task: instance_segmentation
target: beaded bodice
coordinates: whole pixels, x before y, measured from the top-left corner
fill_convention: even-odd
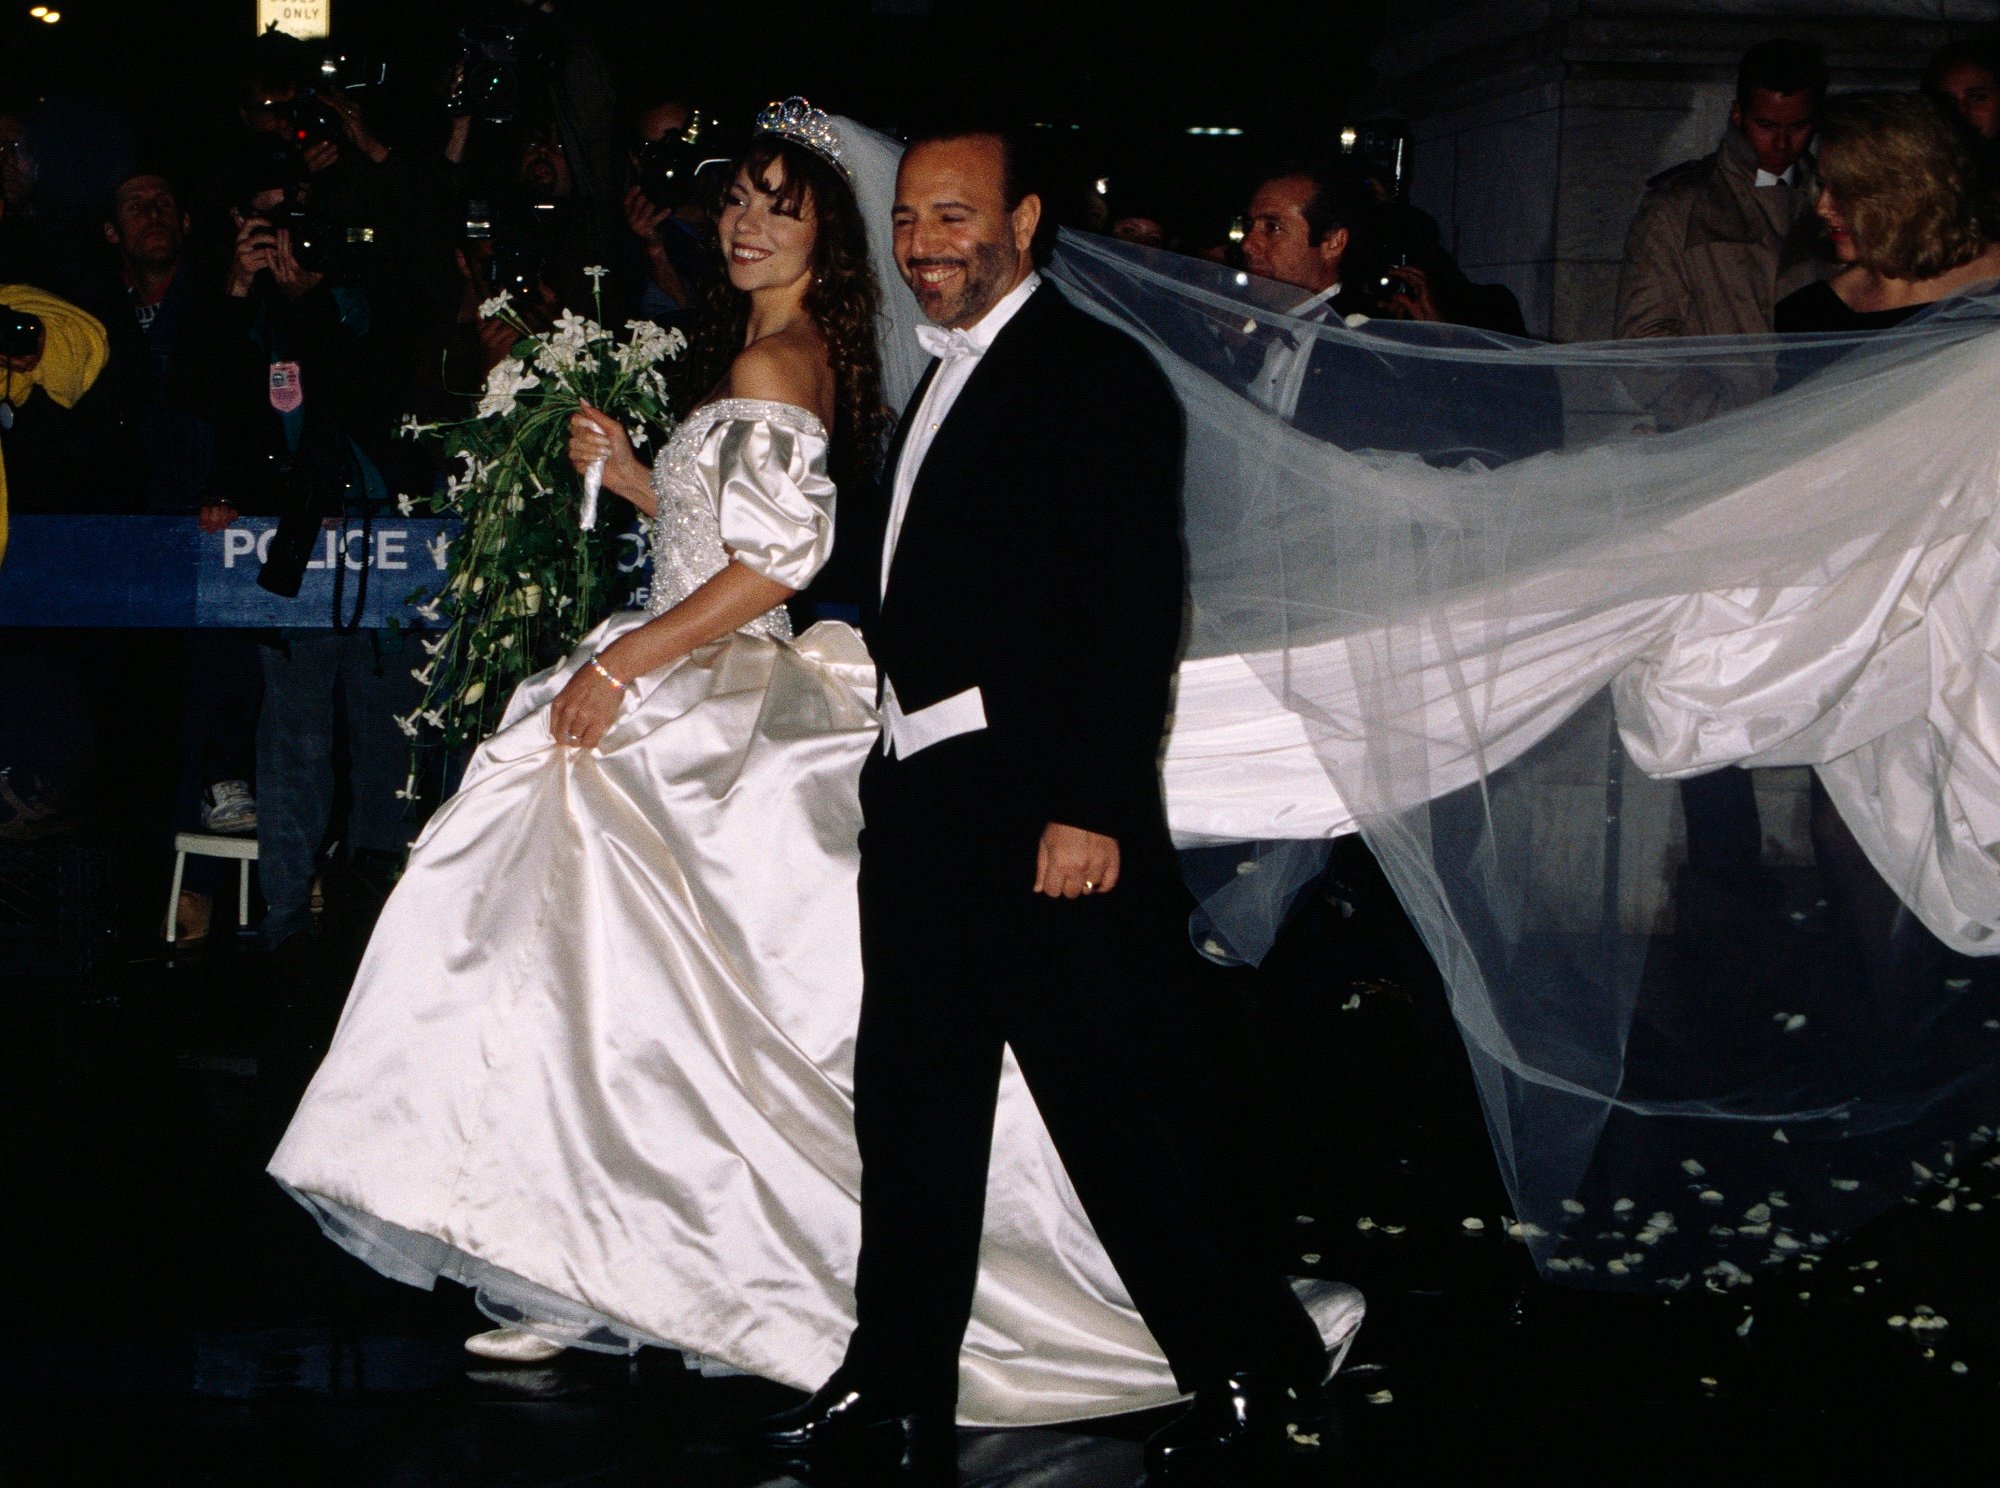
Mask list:
[[[722,540],[718,508],[719,493],[708,488],[698,459],[705,441],[717,424],[734,419],[765,420],[823,440],[827,436],[818,418],[792,404],[754,399],[724,399],[700,407],[678,426],[655,461],[651,482],[659,505],[653,527],[653,565],[649,609],[656,616],[680,603],[731,562]],[[739,631],[781,639],[792,638],[789,616],[781,604],[739,627]]]

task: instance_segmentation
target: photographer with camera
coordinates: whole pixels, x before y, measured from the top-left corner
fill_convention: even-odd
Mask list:
[[[668,328],[689,323],[714,277],[718,257],[710,185],[699,173],[717,154],[711,123],[676,90],[662,92],[634,112],[629,158],[632,176],[623,197],[625,223],[641,255],[622,254],[627,279],[639,286],[633,313]]]
[[[86,302],[107,327],[111,361],[93,397],[103,402],[132,473],[127,483],[152,513],[196,516],[204,532],[218,532],[237,516],[218,483],[215,428],[176,397],[173,370],[184,326],[197,299],[198,272],[188,264],[190,222],[173,179],[149,162],[118,170],[103,212],[102,236],[116,257]],[[185,683],[181,699],[179,768],[173,830],[245,833],[255,830],[254,741],[261,690],[261,669],[253,632],[223,628],[193,628],[173,638]],[[207,931],[214,894],[225,885],[222,862],[197,856],[188,866],[176,915],[176,942],[199,941]]]
[[[257,582],[277,594],[297,596],[306,566],[335,554],[336,604],[358,615],[368,572],[339,562],[357,531],[356,558],[367,554],[369,522],[391,499],[381,469],[397,457],[391,433],[403,400],[401,383],[377,355],[368,295],[360,282],[314,238],[316,179],[273,180],[267,173],[246,179],[231,217],[235,245],[218,290],[190,309],[176,371],[192,403],[216,425],[223,488],[232,509],[280,517]],[[260,653],[265,690],[256,746],[260,870],[268,911],[258,933],[264,949],[303,959],[314,955],[309,895],[336,804],[334,724],[344,711],[350,809],[341,839],[363,865],[393,862],[408,840],[396,791],[404,776],[404,752],[392,716],[414,706],[418,691],[398,633],[352,628],[344,613],[331,626],[289,628],[263,638]]]
[[[81,680],[97,657],[96,641],[89,633],[54,630],[33,633],[30,643],[0,646],[0,838],[46,836],[73,823],[69,807],[87,774],[97,737],[93,711]],[[0,282],[0,563],[5,563],[10,509],[9,463],[32,438],[38,415],[52,409],[59,416],[82,400],[104,367],[108,343],[99,321],[65,300],[28,285]],[[46,506],[57,498],[54,492],[37,490],[35,505]],[[31,476],[20,488],[32,490],[38,478]]]
[[[0,283],[0,561],[4,561],[9,512],[8,453],[17,451],[31,420],[26,411],[38,387],[58,409],[73,409],[98,378],[107,360],[108,345],[103,325],[87,312],[45,291],[23,284]]]

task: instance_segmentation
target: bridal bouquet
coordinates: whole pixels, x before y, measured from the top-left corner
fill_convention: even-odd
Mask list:
[[[435,437],[462,467],[428,503],[428,510],[461,518],[463,529],[449,547],[445,583],[436,597],[411,596],[419,617],[442,630],[421,640],[424,663],[412,673],[426,689],[419,707],[395,721],[410,740],[456,748],[485,737],[517,683],[563,657],[615,601],[614,536],[599,529],[595,480],[579,481],[567,458],[568,419],[586,402],[623,423],[637,448],[666,437],[673,425],[661,364],[684,350],[685,337],[645,321],[629,321],[623,339],[595,321],[566,310],[550,333],[532,334],[503,291],[480,306],[480,315],[512,324],[524,338],[489,374],[474,417],[440,425],[405,418],[401,431],[408,437]],[[398,498],[406,516],[421,503]],[[605,270],[586,269],[598,286]],[[414,795],[414,775],[402,795]]]

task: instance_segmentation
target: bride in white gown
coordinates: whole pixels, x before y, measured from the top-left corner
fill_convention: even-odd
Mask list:
[[[841,120],[815,141],[764,134],[737,175],[722,222],[736,355],[716,396],[683,421],[648,475],[608,419],[575,432],[578,465],[606,456],[605,485],[655,515],[652,614],[619,614],[592,633],[568,662],[526,682],[421,840],[377,927],[332,1045],[269,1168],[335,1240],[392,1278],[429,1288],[440,1275],[475,1288],[484,1311],[525,1338],[621,1352],[650,1343],[799,1387],[813,1387],[839,1364],[851,1325],[860,1174],[851,1125],[851,1057],[861,981],[854,893],[860,764],[876,740],[872,666],[855,631],[826,622],[793,639],[783,603],[827,561],[834,535],[835,471],[864,463],[877,384],[865,227],[885,224],[895,148]],[[1165,1362],[1098,1243],[1010,1058],[996,1121],[979,1289],[961,1360],[960,1418],[968,1424],[1043,1423],[1155,1406],[1179,1397]],[[1359,1323],[1359,1295],[1323,1284],[1314,1309],[1335,1346]],[[909,351],[892,349],[889,393],[907,392]]]

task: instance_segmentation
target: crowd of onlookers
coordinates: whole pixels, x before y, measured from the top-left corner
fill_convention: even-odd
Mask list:
[[[688,317],[716,270],[710,214],[689,177],[691,105],[667,91],[614,106],[609,71],[594,40],[561,13],[522,10],[498,30],[466,32],[464,53],[439,75],[414,128],[384,129],[370,78],[340,78],[327,52],[271,31],[245,49],[226,77],[232,126],[217,148],[172,159],[128,137],[110,151],[74,148],[108,128],[66,102],[0,96],[0,339],[8,409],[0,418],[5,513],[185,515],[213,533],[251,516],[280,518],[259,582],[294,595],[323,521],[361,519],[438,482],[437,451],[396,434],[407,415],[431,423],[469,414],[487,375],[527,328],[545,330],[566,310],[617,324],[640,315],[668,325]],[[179,741],[179,828],[258,834],[266,943],[276,948],[308,932],[320,850],[339,807],[347,860],[390,871],[406,840],[404,740],[390,720],[417,696],[404,633],[304,616],[296,628],[189,631],[177,662],[187,677]],[[118,639],[88,632],[15,632],[0,661],[0,835],[47,836],[88,815],[105,689],[122,675]],[[198,938],[207,931],[211,896],[198,864],[172,930]],[[61,170],[92,154],[115,158],[94,183],[62,178]],[[480,317],[479,306],[505,292],[514,322]]]
[[[304,43],[267,33],[230,68],[231,138],[191,166],[127,140],[89,182],[54,177],[90,153],[57,148],[75,113],[31,96],[0,97],[0,553],[5,558],[6,514],[120,512],[194,516],[210,532],[253,515],[293,519],[271,544],[278,571],[293,533],[434,487],[436,454],[395,434],[400,420],[461,417],[519,332],[479,308],[502,291],[530,328],[547,328],[564,310],[671,325],[691,318],[719,270],[710,203],[715,124],[681,88],[617,99],[599,43],[560,13],[535,12],[540,31],[467,35],[463,54],[429,82],[422,128],[378,117],[381,92]],[[349,860],[390,873],[410,830],[394,788],[404,779],[404,742],[389,721],[414,703],[401,632],[318,624],[271,632],[204,630],[185,636],[185,718],[159,751],[178,758],[178,827],[258,834],[268,947],[297,944],[309,933],[315,876],[339,804]],[[1737,334],[1817,325],[1840,311],[1800,292],[1837,293],[1848,313],[1880,314],[1838,269],[1886,253],[1879,210],[1858,201],[1898,167],[1879,150],[1843,149],[1840,182],[1823,169],[1813,145],[1827,114],[1827,70],[1814,47],[1778,40],[1747,54],[1720,147],[1649,182],[1631,232],[1615,310],[1618,336]],[[1212,258],[1299,289],[1306,319],[1364,314],[1524,335],[1521,308],[1505,287],[1471,283],[1386,165],[1340,147],[1269,165],[1247,182],[1233,231],[1173,226],[1173,205],[1078,183],[1057,203],[1070,224],[1150,248]],[[0,653],[0,836],[53,832],[80,815],[87,689],[106,678],[101,637],[19,633]],[[1942,51],[1922,79],[1938,138],[1896,158],[1935,173],[1964,168],[1974,232],[1984,220],[1982,177],[2000,131],[2000,56],[1975,41]],[[1262,339],[1223,349],[1220,374],[1272,411],[1307,424],[1312,400],[1355,393],[1291,340]],[[1695,853],[1739,851],[1748,787],[1725,771],[1688,799]],[[195,879],[176,915],[180,935],[205,933],[210,885]]]

